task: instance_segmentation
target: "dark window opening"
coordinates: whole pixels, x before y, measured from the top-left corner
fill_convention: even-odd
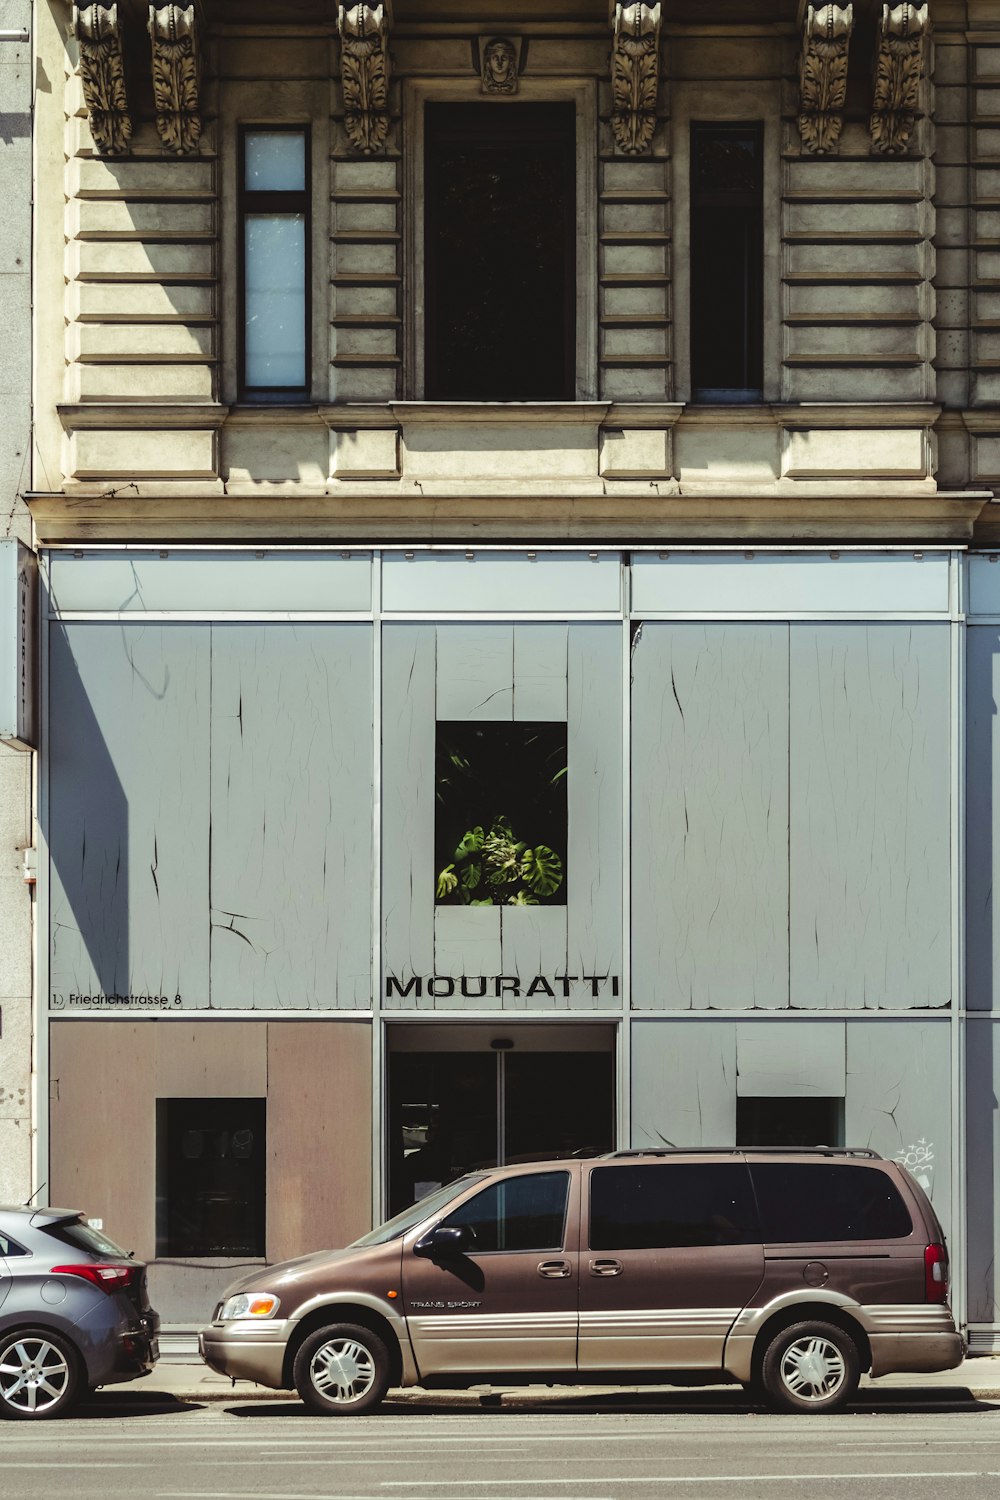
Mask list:
[[[302,400],[310,387],[310,194],[310,139],[303,127],[251,127],[241,132],[239,192],[240,236],[240,324],[239,383],[241,395],[256,400]]]
[[[774,1163],[752,1164],[750,1170],[760,1210],[763,1238],[765,1244],[897,1239],[911,1235],[913,1227],[910,1216],[896,1187],[884,1170],[863,1165],[817,1162],[801,1165]]]
[[[575,107],[571,104],[492,104],[430,104],[426,105],[425,388],[426,398],[477,401],[573,400],[575,396]]]
[[[566,905],[567,815],[567,728],[565,722],[441,722],[437,724],[435,855],[436,899],[438,904],[485,906]]]
[[[518,1177],[494,1184],[463,1204],[442,1222],[447,1227],[469,1226],[476,1235],[471,1253],[486,1251],[532,1251],[562,1249],[569,1185],[568,1173],[556,1172]]]
[[[223,1257],[265,1256],[265,1099],[157,1099],[157,1256]]]
[[[758,1239],[756,1215],[748,1171],[744,1164],[657,1165],[596,1168],[591,1173],[590,1249],[597,1250],[637,1250],[754,1243]]]
[[[763,384],[763,134],[761,125],[693,124],[691,139],[691,299],[690,306],[691,374],[694,400],[704,402],[732,402],[760,400]]]
[[[737,1101],[736,1144],[742,1147],[781,1147],[844,1146],[844,1099],[839,1097],[739,1097]]]

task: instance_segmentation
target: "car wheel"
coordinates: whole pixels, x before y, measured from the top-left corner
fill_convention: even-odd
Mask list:
[[[312,1412],[325,1415],[357,1415],[372,1410],[381,1402],[388,1388],[391,1368],[389,1353],[383,1340],[369,1329],[359,1325],[339,1324],[322,1328],[306,1338],[296,1355],[293,1368],[294,1384],[302,1400]]]
[[[786,1328],[776,1335],[766,1349],[761,1368],[761,1383],[768,1403],[776,1410],[807,1413],[828,1413],[842,1408],[856,1392],[860,1374],[860,1358],[856,1344],[851,1337],[836,1325],[819,1322],[802,1322]]]
[[[19,1420],[40,1420],[63,1416],[76,1401],[81,1385],[79,1360],[75,1350],[62,1336],[49,1330],[31,1328],[5,1334],[0,1341],[0,1418]]]

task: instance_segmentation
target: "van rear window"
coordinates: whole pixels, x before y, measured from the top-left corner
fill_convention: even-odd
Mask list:
[[[901,1239],[913,1233],[911,1217],[894,1183],[884,1171],[868,1166],[817,1162],[808,1164],[752,1163],[750,1170],[759,1205],[764,1244]]]
[[[748,1173],[745,1164],[657,1164],[593,1168],[591,1175],[590,1249],[599,1250],[629,1250],[760,1243]]]

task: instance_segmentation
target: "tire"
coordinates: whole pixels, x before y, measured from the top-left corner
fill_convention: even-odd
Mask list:
[[[841,1409],[851,1400],[857,1388],[860,1376],[860,1357],[855,1341],[838,1326],[826,1322],[800,1322],[780,1331],[766,1348],[761,1367],[760,1381],[766,1401],[777,1411],[817,1414],[830,1413]]]
[[[366,1327],[349,1324],[334,1324],[318,1330],[306,1338],[295,1356],[293,1374],[295,1389],[311,1412],[322,1415],[359,1415],[375,1409],[381,1402],[389,1386],[391,1365],[389,1353],[382,1339]]]
[[[72,1408],[80,1395],[82,1383],[79,1358],[73,1346],[59,1334],[45,1328],[28,1328],[9,1332],[0,1337],[0,1419],[38,1421],[62,1417]]]

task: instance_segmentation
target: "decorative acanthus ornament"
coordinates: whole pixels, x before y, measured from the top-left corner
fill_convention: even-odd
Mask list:
[[[817,155],[835,151],[841,134],[847,83],[849,43],[854,24],[854,5],[823,4],[819,6],[808,5],[805,18],[800,68],[800,104],[798,124],[801,139],[805,149]]]
[[[200,101],[200,57],[196,6],[171,3],[164,5],[149,4],[148,28],[152,47],[152,74],[157,127],[161,139],[167,150],[176,155],[187,155],[196,151],[202,128]]]
[[[660,67],[661,3],[612,3],[610,18],[615,32],[611,63],[611,76],[613,100],[611,120],[616,143],[625,154],[636,155],[647,152],[655,130]]]
[[[906,149],[915,125],[919,106],[919,90],[924,71],[926,43],[929,32],[929,9],[927,4],[904,3],[893,6],[884,3],[880,22],[875,67],[873,107],[870,119],[870,131],[873,149],[883,154],[902,154]]]
[[[119,156],[128,152],[132,131],[125,82],[121,27],[118,4],[73,6],[72,29],[79,46],[79,69],[90,128],[96,150],[101,156]]]
[[[390,124],[388,94],[389,66],[388,44],[389,22],[386,4],[338,4],[338,28],[341,45],[341,74],[345,108],[345,126],[351,146],[362,154],[370,155],[383,148]]]

